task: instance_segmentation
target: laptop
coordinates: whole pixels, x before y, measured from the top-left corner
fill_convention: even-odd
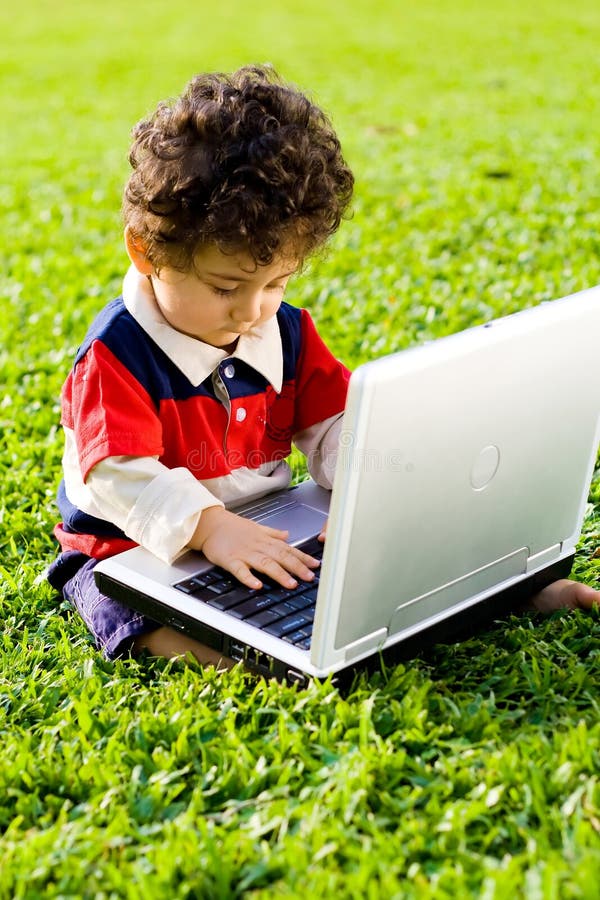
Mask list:
[[[291,593],[265,579],[262,592],[251,591],[197,553],[189,551],[170,566],[138,547],[102,561],[95,570],[99,590],[164,623],[181,630],[261,673],[304,684],[308,678],[347,673],[377,660],[401,658],[431,640],[444,639],[462,627],[498,617],[548,583],[569,573],[582,525],[600,439],[600,286],[363,364],[352,373],[332,493],[309,481],[237,508],[236,512],[268,525],[289,529],[291,542],[314,554],[321,546],[316,538],[327,516],[330,520],[317,584],[302,583]]]

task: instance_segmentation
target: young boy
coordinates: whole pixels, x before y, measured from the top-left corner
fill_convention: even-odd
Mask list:
[[[104,653],[111,658],[145,648],[155,655],[172,656],[191,652],[203,662],[220,662],[218,653],[98,593],[92,572],[98,560],[139,543],[168,563],[190,547],[200,551],[252,589],[260,586],[261,573],[288,587],[313,578],[318,561],[285,543],[287,534],[242,518],[225,507],[288,486],[291,472],[285,461],[293,442],[306,454],[310,473],[320,485],[331,488],[349,372],[323,345],[307,312],[282,303],[286,284],[305,259],[337,229],[350,201],[354,179],[342,156],[339,142],[325,114],[298,91],[284,84],[268,68],[244,67],[230,76],[212,74],[196,76],[175,104],[160,104],[153,116],[135,127],[130,157],[133,169],[124,194],[125,243],[131,263],[120,297],[107,306],[91,326],[63,389],[62,406],[65,447],[59,505],[63,521],[55,529],[62,551],[50,570],[48,579],[76,606]],[[541,607],[591,606],[597,592],[573,582],[556,582],[535,599]]]

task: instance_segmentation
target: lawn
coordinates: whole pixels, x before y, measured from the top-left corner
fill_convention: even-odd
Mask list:
[[[62,445],[58,419],[59,389],[92,315],[119,292],[125,261],[118,215],[130,129],[160,99],[177,94],[193,72],[267,61],[312,93],[333,117],[358,182],[353,214],[330,246],[289,288],[288,300],[309,307],[334,352],[350,365],[600,282],[599,138],[600,10],[595,0],[499,0],[494,5],[467,0],[341,2],[194,4],[181,0],[124,3],[119,0],[33,0],[0,8],[0,206],[3,222],[0,250],[1,470],[0,834],[0,898],[70,897],[125,898],[349,897],[382,898],[597,898],[600,872],[600,614],[510,617],[460,645],[440,646],[405,664],[358,678],[344,695],[329,682],[302,689],[256,679],[239,670],[217,677],[214,670],[150,660],[107,663],[94,649],[82,624],[39,577],[55,552],[52,530]],[[583,580],[598,585],[600,522],[600,473],[594,481],[574,571]],[[431,526],[431,553],[445,536],[443,511]]]

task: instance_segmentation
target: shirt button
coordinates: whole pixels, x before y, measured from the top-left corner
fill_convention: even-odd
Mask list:
[[[241,407],[236,410],[236,421],[242,423],[245,419],[247,414],[246,410],[242,407]]]
[[[235,368],[232,364],[228,364],[224,369],[224,375],[228,378],[232,378],[235,374]]]

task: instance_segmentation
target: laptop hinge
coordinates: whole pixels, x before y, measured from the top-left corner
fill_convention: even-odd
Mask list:
[[[384,627],[344,647],[345,661],[356,660],[369,653],[383,646],[388,637],[388,629]]]
[[[529,557],[527,561],[527,565],[526,572],[529,573],[551,563],[559,558],[562,547],[562,543],[558,543],[550,547]]]

